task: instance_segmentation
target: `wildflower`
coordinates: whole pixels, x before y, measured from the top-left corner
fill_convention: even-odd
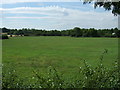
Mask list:
[[[111,78],[110,81],[113,81]]]
[[[52,82],[53,87],[54,86],[54,82]]]
[[[47,80],[50,82],[51,80],[52,79]]]
[[[40,85],[39,88],[42,88]]]
[[[12,71],[15,72],[15,70]]]
[[[11,72],[8,73],[11,74]]]
[[[17,87],[19,85],[17,82]]]
[[[33,80],[35,77],[32,77]]]

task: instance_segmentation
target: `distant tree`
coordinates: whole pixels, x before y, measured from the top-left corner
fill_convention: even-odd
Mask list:
[[[4,27],[3,29],[2,27],[2,32],[5,33],[9,33],[10,31],[10,29],[8,29]]]
[[[7,31],[9,35],[15,34],[16,35],[34,36],[65,36],[80,37],[120,37],[120,30],[117,29],[119,28],[105,29],[98,29],[98,30],[93,28],[87,29],[83,28],[83,29],[78,28],[80,27],[75,27],[75,28],[67,30],[60,30],[62,31],[55,30],[51,30],[49,31],[45,30],[31,29],[25,29],[27,28],[23,29],[25,28],[21,29],[14,29],[0,28],[3,29],[6,33]],[[2,36],[1,37],[2,39]]]
[[[22,30],[18,30],[17,33],[18,31],[18,35],[23,35],[24,34]]]
[[[16,32],[15,30],[13,34],[16,35],[22,35],[23,34],[22,30],[17,30]]]
[[[89,31],[90,36],[93,37],[98,37],[99,36],[97,30],[93,29],[95,28],[90,28]]]
[[[116,37],[120,37],[120,30],[117,29],[119,28],[115,28],[114,31]]]
[[[82,35],[82,31],[79,27],[75,27],[73,30],[73,36],[76,37],[81,37]]]
[[[62,31],[61,32],[61,36],[70,36],[70,30],[64,30]]]

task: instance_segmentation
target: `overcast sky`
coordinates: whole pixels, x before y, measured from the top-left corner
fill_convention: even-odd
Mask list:
[[[111,12],[112,11],[106,11],[102,8],[93,9],[93,4],[87,4],[83,5],[83,2],[80,2],[80,0],[4,0],[4,1],[2,0],[2,2],[0,2],[1,7],[0,8],[0,13],[3,13],[1,14],[0,15],[0,20],[2,20],[2,24],[0,24],[0,27],[15,28],[28,28],[45,29],[50,30],[54,29],[61,30],[66,29],[70,29],[75,27],[86,28],[114,28],[118,26],[118,17],[114,16]],[[67,1],[65,2],[62,1]]]

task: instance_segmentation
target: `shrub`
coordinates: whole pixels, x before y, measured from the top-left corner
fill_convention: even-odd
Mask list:
[[[23,88],[24,87],[23,84],[23,80],[18,77],[16,73],[16,70],[12,68],[14,67],[9,67],[9,69],[6,65],[3,69],[2,67],[2,89],[13,88]]]
[[[79,70],[79,71],[74,78],[75,79],[69,79],[69,81],[64,80],[62,74],[61,74],[53,67],[49,67],[48,70],[49,70],[47,74],[46,72],[46,76],[45,76],[38,74],[38,72],[34,70],[34,76],[31,78],[34,78],[34,83],[28,82],[29,83],[24,83],[24,80],[26,80],[26,78],[21,79],[18,77],[17,76],[14,69],[11,70],[6,72],[7,73],[3,73],[3,80],[2,84],[3,88],[59,88],[57,89],[66,88],[111,88],[115,89],[116,88],[120,88],[120,70],[118,68],[118,62],[116,61],[114,65],[114,67],[110,68],[106,68],[102,63],[104,56],[108,51],[105,48],[105,50],[102,55],[101,55],[99,64],[95,67],[90,66],[84,59],[84,67],[80,67]],[[27,78],[27,80],[30,80],[30,78]],[[4,68],[3,71],[5,71]]]
[[[2,39],[9,39],[7,35],[2,35]]]
[[[63,88],[120,88],[120,82],[119,78],[120,72],[117,67],[117,63],[114,65],[116,66],[111,69],[109,69],[105,68],[102,64],[99,65],[95,68],[92,67],[85,62],[84,61],[85,67],[79,69],[79,72],[73,80],[72,79],[69,81],[65,81],[62,76],[62,75],[57,72],[55,68],[49,68],[49,71],[46,76],[44,76],[37,73],[39,72],[34,71],[34,75],[35,74],[33,77],[35,78],[35,83],[27,82],[29,83],[25,83],[23,82],[27,79],[21,79],[15,74],[15,70],[12,70],[12,71],[5,74],[3,74],[3,78],[1,79],[3,79],[2,86],[4,88],[60,88],[58,89]],[[27,78],[28,81],[31,78]]]

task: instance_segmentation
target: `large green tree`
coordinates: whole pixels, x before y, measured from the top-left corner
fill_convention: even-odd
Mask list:
[[[82,31],[79,27],[75,27],[72,31],[73,36],[72,34],[72,36],[77,37],[81,37],[82,35]]]
[[[92,3],[90,2],[94,1],[94,8],[101,7],[102,7],[106,10],[112,10],[112,12],[115,16],[120,15],[120,1],[119,0],[117,1],[119,2],[114,2],[118,0],[102,0],[101,1],[100,3],[100,0],[95,0],[97,1],[93,0],[84,0],[84,4],[88,3]]]

